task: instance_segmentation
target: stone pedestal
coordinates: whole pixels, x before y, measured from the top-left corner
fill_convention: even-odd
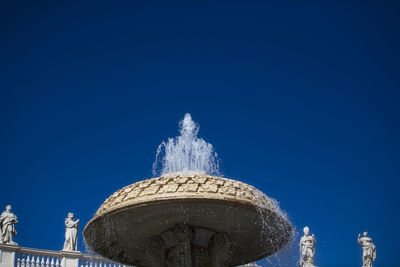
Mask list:
[[[62,250],[64,251],[61,251],[62,258],[61,263],[61,267],[79,267],[79,260],[82,256],[82,253],[78,251],[68,251]]]
[[[15,265],[15,258],[16,260],[15,254],[19,247],[16,245],[1,244],[0,247],[0,267],[14,267]]]

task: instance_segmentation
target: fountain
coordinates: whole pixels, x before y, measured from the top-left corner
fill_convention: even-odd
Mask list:
[[[124,264],[147,267],[212,267],[235,266],[252,262],[273,254],[282,248],[292,236],[292,227],[285,215],[280,211],[275,200],[271,199],[255,188],[244,183],[218,176],[218,161],[212,145],[197,137],[198,125],[193,122],[188,113],[181,123],[181,135],[162,144],[158,147],[156,161],[153,166],[153,174],[157,173],[158,163],[162,165],[159,177],[145,180],[126,186],[113,194],[103,203],[84,229],[84,236],[87,243],[94,251],[105,257]]]

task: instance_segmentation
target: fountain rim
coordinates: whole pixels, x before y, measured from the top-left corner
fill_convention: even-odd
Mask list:
[[[283,212],[282,214],[279,208],[273,200],[254,187],[245,183],[236,180],[194,172],[186,173],[178,172],[136,182],[120,189],[107,198],[90,221],[85,225],[83,232],[84,239],[90,240],[92,231],[102,224],[102,221],[119,217],[125,214],[140,212],[140,210],[152,209],[152,207],[183,205],[208,205],[232,207],[257,213],[269,213],[275,217],[280,217],[285,223],[285,228],[292,229],[290,222]],[[271,254],[270,252],[263,252],[251,260],[256,260],[261,259]],[[190,192],[186,189],[191,185],[202,190],[199,192]],[[196,227],[203,227],[215,230],[213,227],[208,227],[205,225],[187,222],[190,225]],[[173,193],[167,192],[171,185],[175,190]],[[89,241],[88,245],[95,251],[97,251]],[[287,240],[282,239],[282,245],[284,246],[288,239],[284,238]],[[218,226],[219,231],[224,233],[223,227]],[[159,188],[156,190],[152,190],[151,184],[155,188]],[[229,195],[232,191],[225,190],[233,190],[234,195]],[[176,188],[182,188],[181,192]],[[272,254],[277,251],[275,249]]]
[[[104,201],[96,212],[94,218],[98,216],[112,211],[121,207],[137,203],[147,203],[158,199],[162,200],[188,198],[197,199],[216,199],[241,202],[245,202],[252,206],[265,207],[273,210],[276,205],[273,200],[255,187],[240,181],[223,177],[215,176],[197,172],[190,171],[188,172],[177,172],[139,181],[128,185],[116,191]],[[170,185],[174,186],[176,190],[164,192],[160,192],[163,187]],[[189,186],[191,181],[195,185],[196,189],[194,191],[186,188],[182,190],[178,189],[184,186]],[[151,186],[155,186],[158,188],[153,192],[142,193]],[[136,190],[140,192],[130,198],[130,192]],[[210,185],[214,187],[211,190],[202,188]],[[226,188],[232,190],[231,192],[226,192]],[[178,179],[187,179],[182,181]]]
[[[113,217],[114,215],[123,214],[137,208],[151,208],[151,206],[156,206],[160,204],[172,204],[187,203],[193,201],[197,204],[202,203],[220,203],[224,205],[228,204],[236,206],[242,209],[248,209],[249,211],[253,211],[257,213],[262,212],[271,212],[275,216],[279,216],[279,214],[272,210],[268,209],[268,207],[263,207],[261,211],[258,207],[245,201],[227,200],[220,199],[198,198],[182,198],[180,199],[160,199],[149,202],[143,203],[136,203],[132,205],[128,205],[111,210],[99,215],[92,218],[83,229],[83,235],[85,239],[89,238],[90,232],[90,227],[96,227],[103,219],[107,220],[108,215],[109,216]],[[287,242],[290,238],[283,242],[281,247],[278,248],[271,253],[266,251],[258,255],[250,260],[248,259],[241,262],[237,262],[237,264],[244,264],[255,261],[260,260],[273,254],[285,246]],[[187,224],[193,227],[199,227],[215,231],[215,229],[211,227],[206,227],[201,225],[191,224],[189,223]],[[293,229],[289,221],[285,219],[286,225],[289,229]],[[92,246],[92,245],[88,243],[89,247],[90,247],[96,251]],[[124,264],[129,264],[126,262],[121,262]],[[105,257],[107,257],[106,255],[100,254]]]
[[[266,210],[271,211],[267,207],[259,206],[255,205],[249,201],[244,200],[240,200],[232,198],[216,199],[196,196],[192,195],[196,197],[189,197],[175,198],[167,197],[156,199],[151,201],[135,202],[130,203],[128,202],[122,202],[123,205],[119,205],[99,214],[96,214],[93,218],[88,221],[83,230],[83,235],[85,236],[86,229],[88,228],[91,223],[99,219],[103,218],[107,216],[111,216],[128,210],[140,207],[151,206],[168,203],[192,201],[199,203],[200,202],[218,202],[225,203],[229,202],[229,203],[250,209],[255,210],[261,209],[265,211]]]

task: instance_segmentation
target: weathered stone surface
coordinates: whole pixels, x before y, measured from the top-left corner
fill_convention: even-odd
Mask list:
[[[116,261],[126,264],[140,266],[159,266],[166,256],[157,254],[163,247],[153,238],[180,224],[187,224],[193,229],[208,229],[221,235],[215,236],[213,253],[212,266],[235,266],[255,261],[272,254],[284,246],[291,236],[291,225],[279,211],[273,200],[269,198],[253,187],[241,182],[224,178],[197,173],[191,173],[187,174],[179,173],[141,181],[125,187],[110,196],[98,210],[94,217],[87,225],[84,230],[84,235],[87,242],[92,249],[101,255]],[[200,259],[211,254],[202,248],[198,248],[193,261],[205,261]],[[221,247],[222,237],[226,238],[225,242],[228,246]],[[223,254],[227,256],[214,258],[214,256]],[[224,263],[220,262],[220,258],[224,258]]]
[[[225,199],[228,195],[230,199],[235,199],[241,202],[248,202],[255,205],[262,206],[270,206],[271,202],[259,191],[253,187],[241,182],[224,178],[197,173],[192,173],[187,175],[182,174],[176,175],[171,174],[157,178],[150,179],[138,182],[123,188],[115,193],[107,199],[97,212],[96,215],[115,209],[119,209],[120,205],[125,205],[128,200],[130,204],[134,204],[149,201],[148,196],[154,195],[155,198],[166,198],[171,199],[175,198],[190,197],[213,199]],[[175,195],[170,193],[177,193]]]

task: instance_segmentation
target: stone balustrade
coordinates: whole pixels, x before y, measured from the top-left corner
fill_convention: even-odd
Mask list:
[[[14,245],[0,244],[0,267],[128,267],[128,266],[113,262],[109,260],[99,256],[90,255],[84,254],[78,251],[55,251],[39,249],[27,248]]]
[[[26,248],[22,248],[16,247],[16,267],[59,267],[61,264],[61,257],[60,252],[54,251],[42,250]]]

